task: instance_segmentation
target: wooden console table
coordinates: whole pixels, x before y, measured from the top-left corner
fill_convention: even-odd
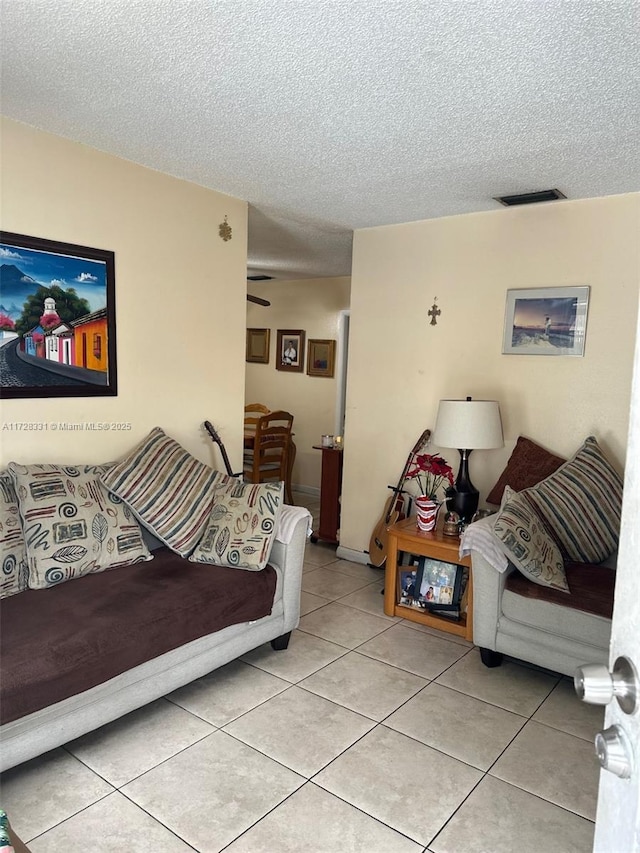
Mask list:
[[[472,610],[473,603],[472,596],[471,557],[459,558],[459,539],[443,536],[440,523],[433,532],[422,532],[417,529],[415,517],[411,517],[388,527],[388,549],[385,572],[384,613],[389,616],[396,616],[459,636],[473,641]],[[459,621],[398,603],[400,596],[399,571],[410,567],[397,565],[399,551],[468,567],[469,575],[461,606],[461,615]]]
[[[340,524],[340,501],[343,459],[342,449],[313,446],[313,448],[322,451],[321,485],[321,498],[319,528],[311,535],[311,541],[316,543],[319,539],[334,544],[339,544],[338,535]]]

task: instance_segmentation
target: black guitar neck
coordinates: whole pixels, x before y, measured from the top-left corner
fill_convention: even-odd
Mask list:
[[[236,476],[232,470],[226,449],[222,441],[214,427],[209,421],[205,421],[204,426],[212,439],[218,446],[221,452],[227,473],[230,477]]]
[[[406,461],[405,466],[396,486],[388,486],[394,493],[396,499],[399,495],[404,493],[404,486],[409,469],[414,458],[421,448],[430,441],[431,433],[430,429],[426,429],[422,434],[409,454]],[[385,524],[389,522],[395,506],[395,501],[391,501],[385,520]]]

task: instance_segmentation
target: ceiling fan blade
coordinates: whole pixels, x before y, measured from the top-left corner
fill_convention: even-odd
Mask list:
[[[263,306],[268,307],[272,304],[267,300],[247,293],[247,301]]]

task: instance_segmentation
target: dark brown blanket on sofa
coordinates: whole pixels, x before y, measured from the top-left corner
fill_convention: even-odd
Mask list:
[[[234,624],[259,619],[271,613],[276,584],[276,571],[270,567],[258,572],[191,563],[163,547],[154,552],[154,560],[72,580],[46,590],[29,590],[0,601],[1,697],[1,723],[6,723],[100,684],[136,666],[191,641]]]
[[[506,589],[519,595],[546,601],[608,618],[612,618],[615,580],[615,571],[605,566],[565,561],[565,571],[570,593],[535,584],[517,571],[513,571],[506,580]]]

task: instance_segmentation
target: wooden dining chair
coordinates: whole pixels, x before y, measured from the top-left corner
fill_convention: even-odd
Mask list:
[[[266,405],[259,403],[250,403],[244,406],[244,430],[245,436],[253,437],[258,421],[263,415],[268,414],[270,410]]]
[[[252,419],[256,419],[265,414],[269,414],[270,410],[266,405],[259,403],[250,403],[245,405],[244,409],[245,415],[245,422],[247,418]]]
[[[292,443],[292,429],[294,417],[291,413],[281,410],[277,410],[263,415],[257,419],[253,446],[245,448],[243,460],[243,473],[246,480],[255,483],[262,483],[274,480],[282,480],[285,484],[285,501],[289,504],[293,504],[289,463]]]

